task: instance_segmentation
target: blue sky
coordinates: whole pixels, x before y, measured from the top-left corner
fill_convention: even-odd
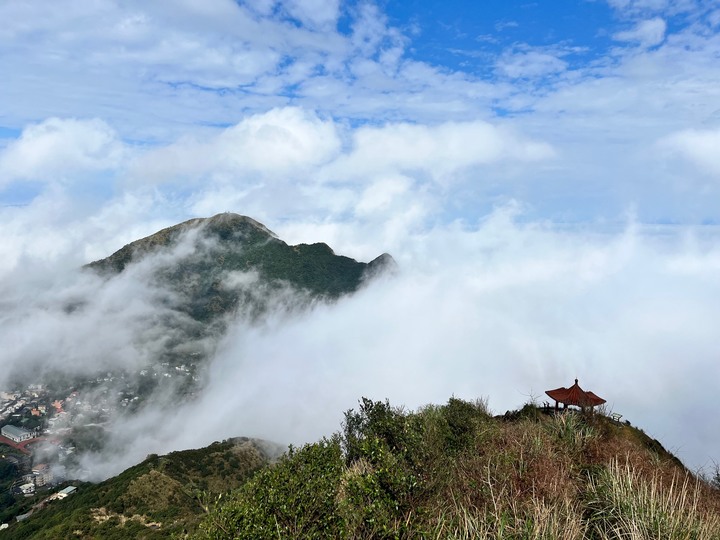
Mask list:
[[[570,57],[572,64],[579,66],[583,63],[603,56],[612,44],[608,30],[617,24],[612,9],[604,2],[526,2],[520,1],[471,3],[459,1],[432,3],[416,1],[412,2],[394,2],[386,4],[390,20],[399,27],[405,26],[414,38],[409,52],[413,58],[484,76],[492,76],[496,56],[515,44],[534,46],[553,46],[559,43],[577,49]]]
[[[713,409],[719,372],[714,322],[720,318],[720,0],[366,1],[320,0],[180,0],[171,3],[140,0],[5,0],[0,5],[0,217],[0,281],[8,294],[108,254],[131,241],[183,220],[231,210],[258,219],[290,243],[324,241],[339,252],[365,261],[389,251],[406,271],[406,278],[377,302],[396,317],[397,333],[377,342],[374,352],[389,393],[412,406],[456,394],[503,396],[492,406],[511,408],[530,390],[590,379],[593,391],[613,388],[617,405],[697,466],[720,457],[720,420],[709,416],[690,426],[687,421],[696,411]],[[443,383],[434,390],[418,379],[415,393],[396,382],[384,366],[409,359],[398,352],[419,328],[428,337],[430,319],[437,339],[412,352],[420,373]],[[680,396],[664,419],[652,414],[658,402],[623,395],[635,378],[644,380],[656,395]],[[336,324],[372,328],[378,317],[368,302],[337,314]],[[436,373],[437,356],[451,340],[458,364]],[[309,356],[318,359],[328,352],[319,338],[304,344]],[[0,357],[0,363],[22,361],[22,348]],[[337,411],[353,406],[355,395],[338,397]],[[488,384],[479,384],[472,368],[477,359]],[[371,387],[378,374],[351,375]]]

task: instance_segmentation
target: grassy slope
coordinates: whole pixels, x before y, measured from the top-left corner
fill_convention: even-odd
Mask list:
[[[1,533],[3,540],[26,539],[54,539],[75,538],[92,539],[135,538],[141,539],[182,538],[187,531],[194,530],[208,506],[218,495],[241,485],[256,471],[268,463],[268,459],[262,449],[247,439],[231,439],[197,450],[174,452],[164,456],[150,455],[146,460],[115,477],[98,484],[77,484],[78,492],[64,500],[52,502],[26,520]]]
[[[565,415],[556,417],[540,414],[533,406],[504,418],[490,418],[483,406],[452,399],[444,407],[430,406],[416,413],[406,414],[383,403],[363,402],[359,411],[347,414],[344,432],[293,452],[273,467],[267,468],[222,502],[207,516],[195,538],[204,540],[231,538],[379,538],[646,539],[720,539],[720,497],[718,491],[691,475],[680,462],[640,430],[613,422],[602,416]]]

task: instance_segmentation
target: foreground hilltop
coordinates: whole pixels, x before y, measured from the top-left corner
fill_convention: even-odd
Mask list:
[[[383,402],[362,401],[359,411],[347,412],[342,433],[291,453],[276,466],[265,469],[208,514],[195,538],[201,540],[240,538],[317,538],[527,539],[607,540],[634,539],[720,539],[720,491],[693,475],[657,441],[630,425],[617,423],[600,414],[546,414],[532,405],[499,418],[490,416],[482,402],[471,403],[453,398],[445,406],[429,406],[415,413],[406,413]]]
[[[217,443],[205,449],[149,457],[147,461],[99,485],[82,485],[76,494],[5,530],[7,539],[94,538],[190,538],[196,540],[243,538],[332,539],[418,538],[597,539],[720,539],[720,491],[692,474],[657,441],[628,424],[617,423],[604,416],[573,413],[551,416],[530,405],[501,417],[491,417],[482,403],[451,398],[445,406],[431,405],[410,413],[387,404],[363,399],[358,410],[348,411],[341,431],[327,439],[290,451],[274,462],[245,439],[239,455],[234,442]]]

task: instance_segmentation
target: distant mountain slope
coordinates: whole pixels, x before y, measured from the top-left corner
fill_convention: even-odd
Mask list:
[[[87,268],[108,276],[123,272],[133,263],[157,255],[157,277],[160,283],[169,286],[181,295],[177,307],[198,321],[207,322],[243,307],[252,315],[267,306],[268,295],[284,285],[308,294],[313,299],[334,299],[357,290],[366,278],[396,265],[391,256],[385,253],[369,263],[358,262],[348,257],[336,255],[325,243],[288,245],[263,225],[248,217],[230,213],[224,213],[205,219],[193,219],[166,229],[127,245],[107,258],[88,264]]]
[[[27,519],[0,533],[2,539],[42,539],[53,540],[71,538],[100,539],[147,539],[182,538],[187,531],[195,530],[199,521],[219,494],[240,486],[257,470],[267,465],[279,451],[275,445],[245,438],[237,438],[215,443],[203,449],[174,452],[164,456],[150,455],[146,460],[115,477],[98,484],[79,483],[77,492],[64,500],[50,502],[43,509],[37,510]]]

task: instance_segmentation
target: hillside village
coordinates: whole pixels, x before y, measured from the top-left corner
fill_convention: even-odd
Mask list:
[[[41,506],[57,493],[57,487],[66,481],[64,471],[69,468],[78,470],[78,455],[87,450],[97,450],[103,443],[103,430],[113,415],[133,413],[158,385],[176,384],[183,389],[196,384],[195,365],[191,363],[174,365],[164,361],[155,368],[148,367],[133,375],[108,372],[90,379],[76,381],[73,386],[62,389],[62,385],[29,384],[25,387],[0,390],[0,525],[4,511],[22,504],[25,499],[40,498]]]
[[[56,467],[46,461],[51,457],[55,465],[62,463],[75,453],[76,447],[63,436],[68,430],[67,426],[81,405],[77,391],[70,392],[63,399],[53,398],[44,385],[33,384],[24,389],[12,391],[0,391],[0,498],[0,517],[13,507],[24,508],[21,513],[15,513],[15,521],[22,521],[49,502],[65,498],[76,490],[75,486],[68,486],[62,489],[57,488],[65,479],[56,472]],[[39,498],[29,509],[24,507],[23,500]],[[0,520],[0,531],[9,525]]]
[[[72,454],[73,445],[61,444],[72,432],[73,428],[90,425],[102,428],[113,414],[135,411],[158,386],[174,384],[186,395],[192,396],[194,385],[198,382],[195,363],[174,365],[164,361],[155,368],[146,368],[133,375],[123,372],[114,373],[108,372],[91,379],[73,381],[74,385],[60,390],[57,385],[30,384],[25,388],[10,390],[0,390],[0,429],[2,433],[1,443],[11,446],[29,456],[38,442],[48,442],[62,448],[66,454]]]
[[[77,391],[71,392],[62,399],[53,399],[45,386],[34,384],[21,391],[0,391],[0,460],[12,464],[16,473],[11,490],[14,495],[33,496],[38,489],[50,487],[58,481],[62,481],[61,477],[55,478],[52,466],[44,461],[50,456],[60,464],[77,450],[75,446],[63,437],[68,433],[70,421],[82,411],[82,405]],[[1,481],[7,482],[7,477]]]

